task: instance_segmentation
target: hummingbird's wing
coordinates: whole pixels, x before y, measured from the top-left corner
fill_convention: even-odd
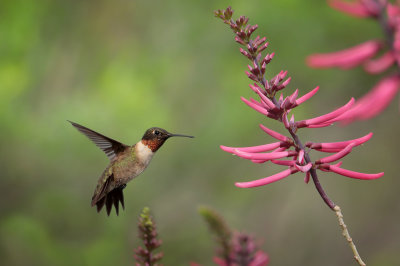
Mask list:
[[[90,129],[78,124],[71,121],[69,121],[73,126],[95,143],[95,145],[105,152],[109,159],[111,160],[115,158],[117,154],[125,150],[128,146],[117,141],[107,137]]]

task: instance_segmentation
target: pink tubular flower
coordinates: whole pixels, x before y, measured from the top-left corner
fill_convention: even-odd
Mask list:
[[[247,159],[254,160],[252,159],[259,160],[265,160],[280,159],[280,158],[292,156],[297,155],[297,152],[295,151],[284,151],[280,152],[262,153],[250,153],[241,151],[236,149],[235,151],[234,149],[234,154],[235,154],[242,158]]]
[[[393,76],[385,77],[369,92],[357,101],[353,108],[339,117],[338,118],[343,124],[347,124],[355,120],[365,120],[375,116],[388,106],[391,101],[398,92],[400,85],[400,78],[397,74]]]
[[[248,188],[261,186],[269,184],[280,180],[294,173],[298,172],[297,170],[290,168],[274,175],[270,176],[260,179],[254,181],[246,182],[239,182],[235,183],[236,186],[242,188]]]
[[[343,120],[341,124],[347,124],[357,120],[362,120],[369,119],[379,114],[388,106],[399,90],[400,60],[400,1],[393,4],[385,0],[354,0],[350,1],[336,0],[327,0],[331,7],[343,12],[358,17],[368,17],[377,20],[381,26],[386,38],[386,41],[371,40],[350,48],[341,51],[324,54],[318,54],[310,55],[306,60],[309,66],[317,68],[324,68],[337,67],[346,69],[361,65],[367,73],[374,74],[380,74],[396,66],[396,74],[390,74],[382,79],[369,93],[357,100],[352,109],[339,117],[335,121]],[[373,58],[380,50],[384,50],[382,54],[375,58]],[[313,125],[312,127],[327,126],[325,125]]]
[[[325,157],[320,159],[315,162],[316,164],[329,163],[336,161],[342,158],[348,154],[352,151],[352,148],[356,145],[353,143],[351,143],[342,150],[333,155]]]
[[[208,224],[210,230],[214,235],[215,241],[219,246],[217,250],[217,255],[213,259],[214,263],[220,266],[266,266],[269,262],[268,254],[261,250],[254,237],[248,234],[235,231],[229,228],[224,219],[214,210],[204,206],[199,208],[200,213]]]
[[[222,145],[220,146],[222,150],[223,150],[230,153],[235,153],[235,149],[236,150],[244,152],[263,152],[272,150],[277,148],[281,146],[281,145],[285,145],[285,142],[275,142],[273,143],[256,146],[250,147],[227,147]]]
[[[378,74],[383,72],[393,65],[394,65],[395,61],[395,57],[391,51],[386,51],[383,55],[376,59],[370,59],[365,62],[363,66],[365,71],[371,74]]]
[[[356,0],[351,1],[333,0],[328,0],[329,5],[333,8],[348,14],[358,17],[367,17],[376,16],[379,12],[379,10],[373,0]]]
[[[351,107],[354,103],[354,98],[352,98],[347,104],[335,110],[330,113],[314,118],[300,121],[296,124],[297,128],[308,127],[313,126],[317,126],[321,127],[330,125],[329,121],[334,119],[346,113]]]
[[[233,11],[229,8],[223,11],[219,10],[214,14],[228,24],[236,35],[235,40],[242,45],[240,52],[252,62],[246,75],[255,82],[249,86],[260,100],[241,98],[244,103],[261,114],[282,123],[289,133],[289,137],[261,125],[260,128],[266,133],[278,141],[266,144],[249,147],[233,147],[221,146],[221,149],[242,158],[250,160],[255,163],[271,163],[284,166],[285,170],[267,177],[247,182],[235,182],[236,187],[245,188],[258,187],[276,182],[298,172],[304,173],[306,184],[312,178],[320,195],[326,195],[318,181],[316,170],[334,172],[351,178],[368,179],[380,178],[384,173],[374,174],[362,174],[340,168],[341,163],[331,164],[351,153],[352,149],[371,139],[372,133],[360,138],[340,142],[322,143],[307,142],[304,147],[296,133],[298,129],[305,128],[311,128],[324,127],[341,120],[349,114],[353,108],[355,102],[353,98],[345,105],[329,113],[313,118],[299,121],[295,121],[294,115],[288,116],[293,109],[314,96],[319,89],[318,87],[300,97],[298,88],[286,98],[281,93],[278,99],[275,95],[290,83],[290,77],[287,78],[287,71],[282,71],[268,81],[265,75],[266,65],[270,63],[273,57],[268,54],[264,58],[260,52],[265,49],[266,38],[259,38],[251,39],[253,26],[247,24],[247,18],[242,17],[235,21],[231,19]],[[376,54],[381,47],[381,43],[377,41],[370,41],[353,48],[328,55],[316,55],[308,60],[315,65],[328,66],[351,67],[362,63]],[[317,151],[335,153],[312,162],[307,148]],[[400,82],[398,78],[386,82],[383,87],[397,87]],[[334,210],[335,204],[326,197],[322,197],[330,208]],[[375,109],[383,105],[378,102],[376,107],[368,108]],[[352,10],[359,9],[361,1]],[[333,1],[337,4],[341,1]],[[369,0],[363,0],[362,3],[366,2]]]
[[[261,251],[257,251],[254,256],[254,258],[252,262],[251,262],[249,266],[264,266],[268,265],[269,261],[269,257],[265,252]]]
[[[307,142],[305,146],[310,148],[313,149],[324,152],[337,152],[344,148],[350,144],[354,144],[354,146],[357,146],[362,144],[369,140],[372,137],[373,133],[371,132],[365,136],[357,139],[346,141],[341,142],[323,143],[317,143]]]
[[[376,179],[381,177],[385,174],[383,172],[375,174],[369,174],[356,172],[344,169],[334,165],[329,165],[325,168],[329,171],[334,172],[338,174],[352,178],[359,179],[367,180]]]
[[[312,55],[307,58],[307,64],[312,67],[317,68],[325,68],[338,67],[342,69],[347,69],[352,68],[361,64],[376,55],[382,46],[381,41],[369,41],[347,49],[336,52],[323,54],[316,54]]]

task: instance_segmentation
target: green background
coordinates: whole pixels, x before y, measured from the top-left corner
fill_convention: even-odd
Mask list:
[[[284,0],[208,1],[58,0],[1,0],[0,5],[0,165],[0,256],[2,265],[134,265],[133,251],[140,243],[137,237],[137,217],[144,206],[149,206],[157,222],[160,236],[163,240],[164,265],[187,265],[192,261],[211,266],[215,245],[196,209],[201,204],[212,206],[222,214],[233,228],[253,234],[270,257],[272,265],[353,265],[352,253],[342,236],[335,216],[322,201],[312,183],[306,185],[300,173],[265,187],[250,189],[235,188],[234,183],[268,176],[284,169],[270,164],[257,165],[222,152],[218,145],[249,146],[275,141],[258,128],[260,123],[284,133],[283,126],[275,121],[267,119],[241,102],[240,96],[253,97],[245,73],[247,61],[240,53],[229,28],[213,16],[213,10],[232,5],[236,16],[245,15],[260,26],[256,33],[268,38],[270,45],[267,51],[277,53],[267,70],[269,78],[281,70],[288,70],[292,80],[284,95],[299,87],[301,95],[319,85],[321,89],[314,98],[294,111],[298,120],[323,114],[368,91],[381,77],[368,75],[359,68],[347,71],[310,69],[303,61],[308,54],[342,49],[382,35],[375,21],[352,18],[331,9],[322,0],[304,1]],[[375,135],[368,143],[354,150],[344,161],[343,168],[370,173],[385,171],[385,176],[375,181],[360,181],[329,173],[320,174],[321,182],[330,197],[342,207],[346,222],[364,260],[371,265],[399,265],[400,235],[398,152],[400,131],[397,99],[378,117],[366,122],[358,122],[346,127],[334,126],[322,129],[304,129],[298,133],[303,141],[337,141],[358,138],[372,131]],[[90,200],[98,178],[108,163],[106,156],[68,123],[67,119],[77,122],[127,144],[135,144],[148,127],[158,126],[177,133],[196,135],[195,139],[170,139],[157,153],[148,169],[124,189],[126,208],[118,218],[114,213],[109,217],[90,207]]]

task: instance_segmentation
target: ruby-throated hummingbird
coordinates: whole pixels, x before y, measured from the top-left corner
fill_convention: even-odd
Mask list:
[[[170,133],[162,128],[154,127],[147,130],[139,142],[131,146],[126,145],[114,140],[76,123],[69,121],[72,125],[96,144],[100,149],[104,151],[110,160],[109,164],[100,177],[92,199],[91,206],[97,205],[98,212],[106,205],[107,216],[109,215],[114,204],[118,216],[119,210],[119,201],[123,207],[124,208],[123,190],[128,182],[143,172],[149,164],[154,154],[164,143],[168,138],[176,136],[194,138],[191,136]]]

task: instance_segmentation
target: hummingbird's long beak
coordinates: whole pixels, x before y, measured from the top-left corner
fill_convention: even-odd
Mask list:
[[[183,137],[194,138],[194,136],[185,135],[179,134],[175,134],[169,133],[168,136],[171,137]]]

